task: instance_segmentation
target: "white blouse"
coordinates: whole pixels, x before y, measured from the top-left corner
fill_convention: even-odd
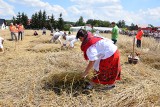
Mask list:
[[[103,39],[97,42],[97,43],[92,45],[88,48],[86,53],[88,57],[89,61],[95,61],[94,65],[94,69],[97,71],[99,71],[99,64],[101,59],[105,59],[110,57],[111,56],[116,52],[117,48],[117,46],[113,44],[113,42],[111,40],[107,39]]]

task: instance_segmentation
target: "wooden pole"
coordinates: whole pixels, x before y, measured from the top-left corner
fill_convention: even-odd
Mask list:
[[[133,43],[133,49],[132,58],[132,62],[133,62],[135,54],[135,38],[134,36]]]

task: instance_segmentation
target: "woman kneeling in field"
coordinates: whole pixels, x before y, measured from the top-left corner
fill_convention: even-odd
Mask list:
[[[105,39],[98,37],[93,36],[93,34],[89,32],[85,31],[87,30],[80,29],[77,33],[76,37],[77,39],[79,38],[82,43],[81,46],[81,50],[82,50],[84,54],[84,58],[87,60],[89,60],[89,62],[82,76],[83,77],[85,78],[88,74],[92,67],[93,67],[95,72],[96,72],[96,75],[92,78],[92,82],[89,83],[91,84],[87,86],[88,89],[92,89],[95,82],[96,83],[97,83],[105,85],[105,89],[110,89],[115,87],[115,82],[116,80],[120,80],[120,74],[121,70],[120,61],[120,54],[118,50],[116,45],[114,45],[112,41],[108,39]]]

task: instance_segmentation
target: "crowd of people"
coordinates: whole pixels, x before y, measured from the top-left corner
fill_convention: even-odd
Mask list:
[[[143,36],[146,37],[152,37],[156,39],[159,39],[160,37],[160,31],[155,31],[143,30]],[[128,31],[121,30],[123,31],[120,31],[120,34],[125,35],[131,36],[135,36],[138,32],[138,29],[137,31],[133,30],[135,31],[131,30],[133,31],[126,30]]]
[[[11,34],[11,38],[12,42],[14,39],[16,41],[21,40],[22,41],[23,40],[24,32],[24,25],[23,27],[22,23],[16,24],[11,23],[9,27]]]

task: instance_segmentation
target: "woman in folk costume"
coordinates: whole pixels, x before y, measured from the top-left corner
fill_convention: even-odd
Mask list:
[[[92,89],[95,82],[96,83],[97,83],[105,85],[105,89],[110,89],[115,87],[115,82],[116,80],[120,80],[121,67],[120,64],[120,54],[118,50],[116,45],[114,45],[112,41],[108,39],[105,39],[98,37],[93,36],[93,34],[89,32],[85,31],[87,30],[80,29],[77,33],[76,37],[79,38],[82,43],[81,46],[81,50],[82,50],[84,54],[84,58],[87,60],[89,60],[89,62],[86,68],[84,73],[81,75],[85,78],[88,74],[89,72],[92,68],[93,67],[96,74],[92,79],[93,80],[89,83],[91,84],[87,86],[88,89]]]

